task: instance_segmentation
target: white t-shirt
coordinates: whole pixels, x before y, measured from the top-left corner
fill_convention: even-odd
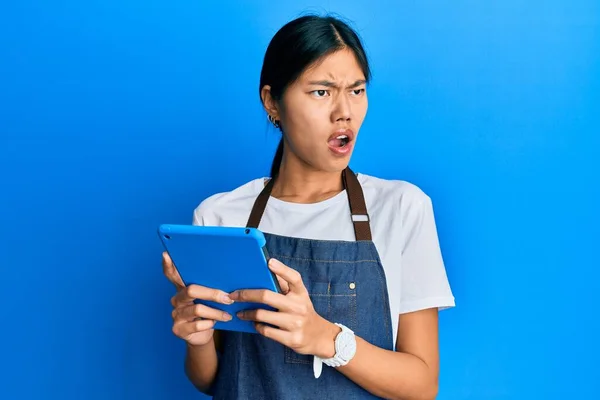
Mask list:
[[[395,344],[399,314],[430,308],[444,309],[456,305],[447,277],[439,245],[431,199],[415,185],[405,181],[382,179],[358,173],[358,179],[361,184],[371,222],[372,239],[378,251],[386,275]],[[270,197],[259,227],[262,232],[284,236],[321,240],[356,240],[346,190],[322,202],[309,204],[291,203]],[[265,177],[251,181],[229,192],[215,194],[206,199],[195,209],[193,221],[195,225],[245,227],[254,202],[264,186]]]

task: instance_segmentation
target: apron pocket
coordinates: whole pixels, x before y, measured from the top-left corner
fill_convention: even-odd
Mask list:
[[[335,283],[319,282],[312,282],[306,286],[315,310],[320,316],[333,323],[340,323],[346,326],[352,330],[356,330],[357,320],[356,282],[339,282]],[[313,355],[302,355],[285,346],[285,363],[307,364],[312,365],[313,359]]]

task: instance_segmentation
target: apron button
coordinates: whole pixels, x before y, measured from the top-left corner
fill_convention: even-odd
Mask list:
[[[356,286],[354,282],[353,282],[349,284],[349,288],[351,289],[355,289]]]

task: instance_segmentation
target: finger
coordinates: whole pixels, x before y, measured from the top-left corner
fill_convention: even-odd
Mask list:
[[[229,297],[236,302],[249,302],[265,304],[280,310],[288,310],[290,307],[290,300],[284,295],[271,290],[261,289],[244,289],[235,291],[229,294]]]
[[[210,320],[200,320],[189,322],[185,322],[174,324],[172,329],[174,334],[179,337],[184,338],[194,333],[202,332],[208,330],[213,329],[215,322],[214,320]]]
[[[288,283],[284,279],[277,275],[276,274],[277,281],[278,279],[279,286],[283,295],[287,294],[290,290]]]
[[[163,271],[164,275],[175,285],[178,290],[185,286],[182,279],[174,265],[168,253],[165,250],[162,254],[163,261],[162,259]]]
[[[219,310],[200,304],[193,304],[186,306],[180,307],[173,310],[172,315],[174,320],[181,320],[187,322],[193,321],[199,318],[222,321],[225,322],[229,321],[232,319],[231,315],[226,312]]]
[[[288,314],[262,309],[256,309],[254,310],[247,310],[241,311],[236,314],[240,319],[270,324],[278,327],[285,330],[290,330],[293,326],[292,317]]]
[[[267,338],[271,339],[289,347],[288,343],[290,342],[291,333],[277,328],[266,325],[262,323],[256,322],[254,325],[258,333]]]
[[[192,300],[184,303],[185,302],[179,301],[178,294],[177,292],[175,295],[171,297],[171,303],[172,307],[176,308],[185,305],[194,304]]]
[[[233,301],[228,294],[220,290],[214,289],[192,284],[179,291],[175,296],[175,303],[180,304],[189,303],[189,302],[197,299],[216,302],[222,304],[232,304]]]
[[[278,260],[272,258],[269,261],[269,267],[276,275],[280,277],[288,283],[289,290],[294,292],[301,293],[306,291],[302,278],[299,272],[287,266]]]

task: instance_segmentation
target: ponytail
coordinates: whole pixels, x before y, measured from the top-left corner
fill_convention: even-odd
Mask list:
[[[271,178],[275,177],[279,172],[283,156],[283,150],[284,142],[283,135],[278,146],[272,163],[271,170]]]

